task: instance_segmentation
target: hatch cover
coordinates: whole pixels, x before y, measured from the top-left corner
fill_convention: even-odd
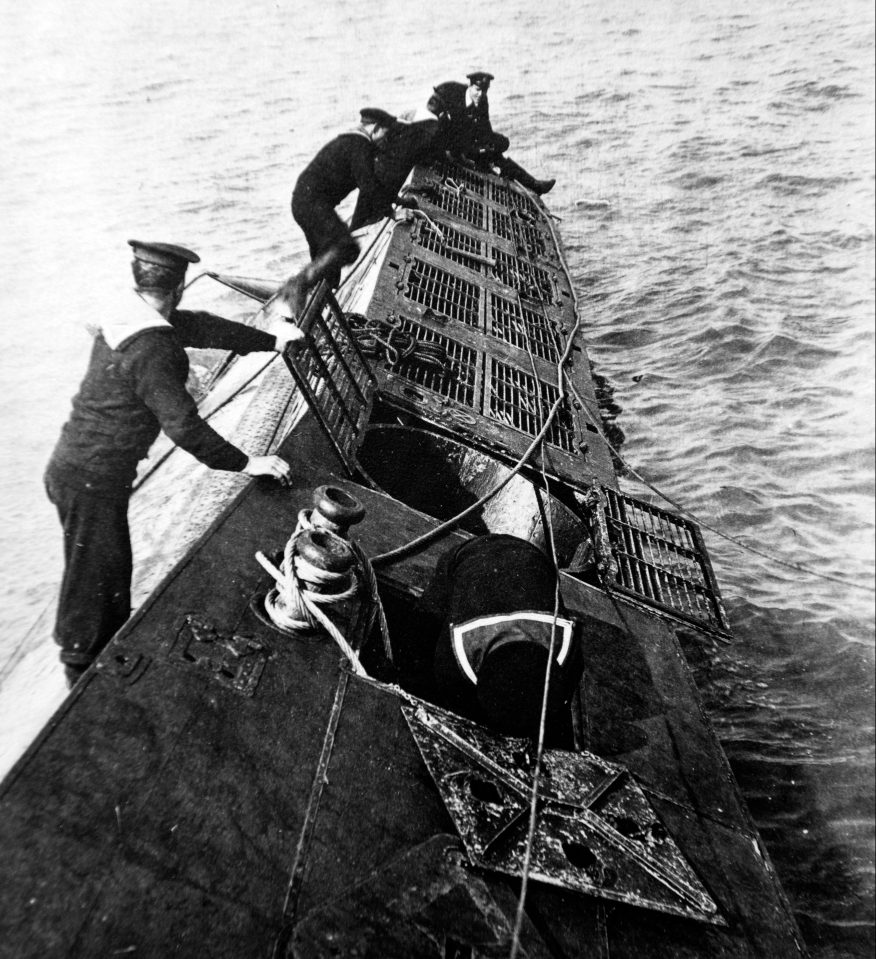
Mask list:
[[[302,342],[288,346],[283,355],[285,362],[303,395],[351,476],[355,473],[356,453],[370,415],[376,380],[350,329],[344,314],[326,283],[322,281],[313,292],[298,325],[305,335]]]
[[[729,625],[702,536],[696,524],[682,517],[607,487],[603,487],[607,533],[617,569],[612,588],[707,630],[724,634],[729,633]]]
[[[592,895],[720,925],[726,924],[712,899],[654,811],[645,794],[626,769],[587,752],[546,751],[542,763],[536,826],[531,851],[530,878]],[[465,719],[419,705],[402,707],[415,740],[473,863],[510,875],[521,875],[526,856],[534,762],[530,740],[500,737]]]

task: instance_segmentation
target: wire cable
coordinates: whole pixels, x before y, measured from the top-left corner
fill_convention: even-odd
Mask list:
[[[698,518],[694,513],[663,492],[632,467],[606,437],[600,423],[594,418],[580,394],[573,385],[569,384],[572,391],[591,423],[610,451],[631,475],[679,512],[691,519],[704,529],[737,546],[772,563],[827,581],[838,583],[851,588],[871,593],[876,593],[876,587],[852,582],[847,579],[814,570],[801,564],[795,563],[754,547]],[[573,285],[568,265],[552,223],[548,218],[548,225],[550,230],[572,293],[576,316],[579,316],[579,301]]]

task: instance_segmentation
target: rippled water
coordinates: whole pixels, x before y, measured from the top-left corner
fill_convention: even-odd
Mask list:
[[[732,646],[690,651],[708,706],[816,957],[871,955],[873,947],[873,593],[873,584],[874,28],[870,2],[561,3],[441,4],[439,8],[394,2],[250,3],[238,9],[200,2],[138,4],[34,0],[5,9],[0,107],[4,130],[0,293],[3,309],[3,602],[0,659],[8,655],[51,596],[60,561],[59,530],[41,489],[41,472],[83,370],[89,344],[81,326],[98,291],[126,273],[128,236],[174,239],[201,250],[206,268],[279,279],[302,260],[305,246],[287,210],[293,180],[313,152],[368,104],[399,111],[422,102],[431,85],[483,65],[498,76],[490,95],[495,125],[512,137],[512,155],[537,175],[559,177],[551,199],[587,324],[593,364],[612,383],[629,464],[702,520],[737,638]],[[834,578],[823,580],[750,553],[709,529]]]

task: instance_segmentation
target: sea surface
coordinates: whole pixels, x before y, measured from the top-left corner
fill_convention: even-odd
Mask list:
[[[871,0],[569,3],[565,0],[471,2],[224,2],[4,0],[0,86],[0,308],[2,312],[0,665],[15,654],[33,622],[53,603],[61,556],[58,523],[42,491],[41,474],[85,365],[90,342],[84,330],[104,289],[128,275],[128,238],[171,240],[197,248],[205,268],[279,280],[303,263],[306,245],[288,213],[291,185],[313,153],[368,105],[401,111],[423,104],[431,86],[480,66],[496,74],[490,97],[494,126],[512,138],[511,155],[537,175],[559,180],[548,199],[565,245],[595,368],[613,388],[626,461],[654,486],[700,518],[736,636],[733,644],[689,650],[704,698],[816,959],[871,956],[874,945],[874,17]],[[654,495],[631,479],[630,492]]]

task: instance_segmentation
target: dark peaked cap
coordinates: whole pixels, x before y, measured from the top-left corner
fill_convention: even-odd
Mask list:
[[[479,84],[484,82],[488,83],[494,79],[494,76],[488,72],[482,71],[474,71],[474,72],[467,74],[467,79],[473,84]]]
[[[363,108],[360,112],[361,122],[366,124],[375,123],[387,127],[391,127],[397,123],[397,118],[386,111],[376,108]]]
[[[200,263],[200,257],[192,251],[178,245],[160,242],[153,242],[134,240],[128,240],[129,244],[132,248],[136,259],[184,273],[189,263]]]

